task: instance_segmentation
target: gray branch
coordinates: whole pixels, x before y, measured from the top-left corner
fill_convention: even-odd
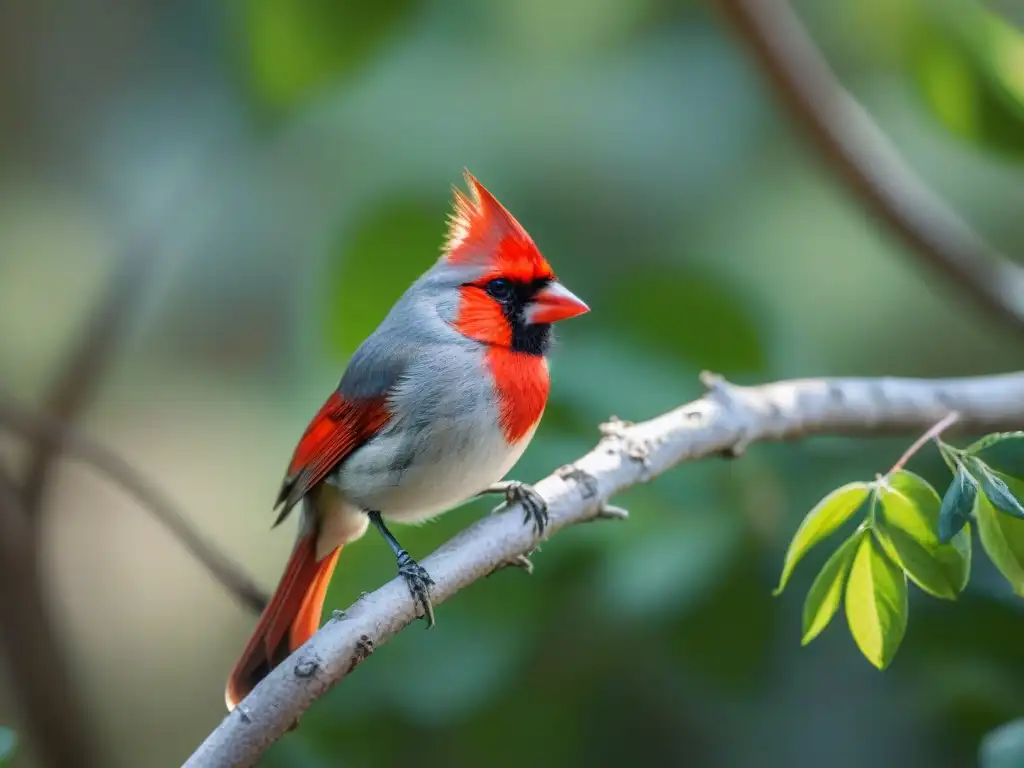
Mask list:
[[[944,275],[951,289],[970,297],[983,309],[1012,328],[1024,328],[1024,268],[988,243],[922,182],[860,104],[842,87],[787,0],[717,0],[717,6],[735,31],[739,41],[745,45],[779,99],[844,185],[907,246],[907,251],[936,274]]]
[[[682,462],[720,455],[736,456],[755,442],[791,440],[818,434],[869,435],[923,431],[952,411],[960,412],[957,430],[984,431],[1024,428],[1024,372],[986,377],[937,380],[903,379],[812,379],[785,381],[756,387],[737,387],[710,373],[701,377],[708,389],[706,396],[648,421],[632,424],[616,420],[602,426],[603,438],[591,452],[534,485],[550,506],[548,536],[567,526],[604,517],[623,518],[625,511],[607,505],[612,496],[654,478]],[[415,604],[404,582],[397,578],[340,612],[256,687],[198,748],[185,765],[190,768],[235,767],[254,765],[268,747],[294,725],[311,704],[416,618]],[[436,606],[500,567],[518,562],[538,545],[532,527],[522,525],[522,509],[514,508],[482,518],[421,561],[436,582],[432,599]]]

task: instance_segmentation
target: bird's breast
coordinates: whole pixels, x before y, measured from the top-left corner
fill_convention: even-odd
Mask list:
[[[521,440],[536,427],[543,413],[549,395],[550,383],[547,360],[543,357],[516,351],[503,347],[494,346],[488,349],[486,356],[486,364],[493,378],[499,412],[499,423],[507,441],[514,444]]]
[[[427,519],[460,504],[503,477],[514,467],[533,437],[544,410],[548,393],[548,368],[543,358],[492,348],[478,355],[431,362],[421,373],[408,378],[393,394],[393,421],[379,435],[351,455],[331,480],[355,503],[402,523]]]

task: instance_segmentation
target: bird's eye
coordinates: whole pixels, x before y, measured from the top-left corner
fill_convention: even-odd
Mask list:
[[[512,293],[512,285],[509,280],[502,278],[497,278],[488,282],[486,286],[487,293],[494,298],[500,301],[508,299]]]

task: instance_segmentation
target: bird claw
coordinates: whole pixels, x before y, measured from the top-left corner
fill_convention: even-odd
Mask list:
[[[398,573],[405,580],[416,603],[422,610],[423,616],[427,621],[428,628],[433,627],[435,623],[434,611],[429,593],[431,588],[435,583],[426,570],[406,552],[402,552],[398,559]]]
[[[493,512],[497,513],[501,510],[518,503],[522,505],[524,510],[524,525],[532,522],[537,535],[542,537],[549,520],[547,503],[531,485],[517,481],[509,481],[504,490],[506,499],[504,503],[495,508]]]

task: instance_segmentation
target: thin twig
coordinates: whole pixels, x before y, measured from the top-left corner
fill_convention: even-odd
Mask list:
[[[651,420],[633,425],[617,422],[602,426],[604,437],[591,452],[533,486],[549,505],[548,537],[569,525],[599,518],[613,496],[637,484],[649,481],[682,462],[727,454],[758,442],[800,439],[814,434],[871,435],[925,429],[955,409],[960,415],[959,427],[975,431],[1024,427],[1024,372],[999,376],[940,380],[900,379],[812,379],[787,381],[756,387],[733,386],[719,377],[704,377],[712,387],[704,397]],[[417,617],[417,608],[403,580],[397,578],[336,615],[287,660],[273,670],[216,728],[185,764],[189,768],[240,768],[253,765],[270,745],[288,731],[311,704]],[[485,516],[420,562],[435,581],[431,599],[436,607],[464,588],[538,547],[533,528],[522,525],[522,510],[516,505],[501,513]]]
[[[101,472],[122,487],[167,528],[172,534],[206,569],[215,580],[244,605],[257,613],[261,612],[268,599],[266,593],[234,563],[202,535],[175,506],[167,496],[118,455],[74,428],[62,425],[49,416],[29,413],[6,397],[0,394],[0,427],[7,427],[32,438],[45,438],[48,444],[75,456]]]
[[[888,475],[901,470],[906,464],[927,442],[940,436],[943,432],[954,424],[959,418],[959,413],[954,411],[948,414],[941,420],[935,424],[917,439],[905,452],[889,471]]]
[[[1007,258],[975,232],[916,176],[860,104],[842,87],[786,0],[718,0],[718,6],[760,65],[770,84],[829,164],[857,197],[898,235],[920,261],[948,279],[951,286],[971,296],[986,311],[1020,331],[1024,326],[1024,268]]]
[[[130,249],[117,266],[104,295],[57,375],[44,401],[44,410],[58,422],[72,424],[93,398],[123,338],[131,326],[129,320],[145,294],[144,287],[157,260],[155,254],[150,252],[137,253],[135,249]],[[41,431],[33,436],[30,452],[30,461],[21,490],[24,511],[33,519],[40,517],[47,480],[58,447],[51,434]]]
[[[75,696],[63,652],[45,607],[47,603],[32,530],[15,488],[5,473],[0,473],[0,627],[0,639],[10,663],[7,667],[22,714],[26,731],[34,749],[48,768],[97,768],[104,764],[94,738],[88,710]]]

